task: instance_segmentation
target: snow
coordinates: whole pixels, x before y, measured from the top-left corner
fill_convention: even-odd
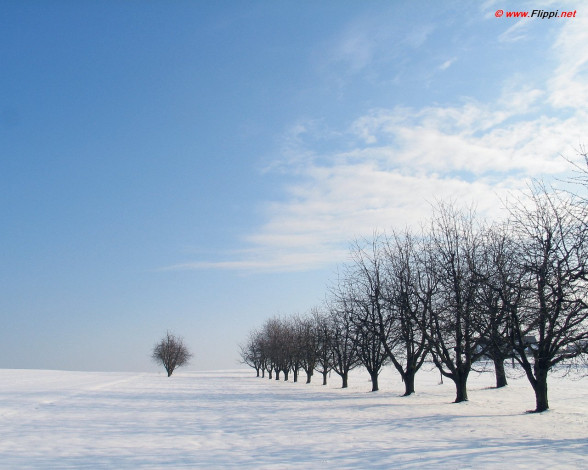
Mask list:
[[[399,377],[389,368],[381,376],[380,391],[371,394],[368,374],[359,370],[350,375],[350,389],[340,389],[340,379],[333,373],[327,386],[321,386],[318,374],[311,384],[286,382],[257,378],[252,370],[201,372],[177,371],[171,378],[155,373],[138,374],[25,370],[0,370],[0,469],[83,468],[93,469],[180,468],[495,468],[588,468],[588,377],[576,374],[550,377],[550,411],[538,415],[524,412],[534,407],[534,396],[527,380],[515,371],[507,389],[493,389],[493,373],[472,374],[469,379],[469,402],[454,405],[454,386],[447,378],[441,386],[437,371],[420,371],[416,381],[417,394],[402,398],[403,387]]]

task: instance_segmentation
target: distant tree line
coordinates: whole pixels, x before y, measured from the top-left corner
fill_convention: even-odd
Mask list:
[[[536,182],[530,189],[507,205],[508,217],[504,221],[489,223],[477,217],[474,210],[461,209],[450,203],[437,203],[430,221],[418,231],[376,233],[369,239],[354,241],[351,251],[351,261],[344,266],[327,294],[325,303],[306,314],[271,318],[251,333],[241,348],[242,361],[257,370],[257,376],[297,381],[300,370],[305,372],[307,383],[317,371],[325,385],[330,371],[341,377],[342,387],[347,387],[349,371],[362,365],[370,375],[373,391],[378,391],[378,377],[383,366],[391,363],[404,381],[405,396],[415,392],[415,376],[426,360],[432,361],[442,375],[455,383],[457,403],[468,399],[467,380],[474,364],[483,359],[493,362],[497,388],[508,384],[503,362],[508,359],[518,362],[535,392],[537,413],[548,409],[547,377],[553,368],[564,363],[568,366],[588,350],[588,206],[586,199],[568,192],[551,190]],[[583,168],[578,178],[585,186],[588,179]]]

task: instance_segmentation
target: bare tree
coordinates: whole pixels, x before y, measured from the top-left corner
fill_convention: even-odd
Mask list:
[[[327,385],[327,378],[328,374],[332,368],[332,355],[331,351],[332,343],[332,333],[327,316],[321,311],[315,308],[312,313],[315,324],[315,329],[317,336],[317,344],[315,368],[323,377],[322,385]]]
[[[528,198],[519,199],[516,204],[510,206],[514,242],[516,247],[515,258],[523,275],[523,287],[526,291],[524,304],[511,309],[512,346],[516,351],[516,356],[535,392],[537,413],[549,409],[547,381],[548,373],[556,366],[576,358],[585,351],[588,339],[588,210],[585,204],[581,204],[572,196],[550,192],[542,185],[537,182],[532,188]]]
[[[479,287],[476,303],[480,314],[481,330],[485,332],[485,355],[493,361],[496,380],[496,389],[508,385],[504,363],[507,358],[514,359],[513,350],[511,345],[512,328],[510,318],[510,312],[520,306],[524,298],[525,293],[522,287],[521,278],[522,273],[517,263],[517,257],[513,247],[510,224],[506,223],[496,223],[484,231],[483,248],[480,258],[480,262],[476,267],[476,276]]]
[[[429,354],[429,343],[420,326],[424,324],[435,286],[431,279],[427,277],[419,258],[419,246],[417,237],[406,231],[403,235],[395,234],[385,241],[385,261],[386,279],[384,295],[389,306],[387,310],[380,311],[378,320],[381,340],[388,356],[405,384],[405,397],[415,392],[415,376]]]
[[[177,337],[168,331],[167,332],[165,337],[153,347],[152,357],[155,362],[163,365],[169,377],[170,377],[176,368],[187,364],[192,356],[186,345],[184,343],[183,338]]]
[[[484,331],[476,301],[479,288],[477,275],[480,253],[483,247],[473,211],[457,211],[453,205],[440,203],[437,208],[431,227],[429,246],[425,248],[424,254],[427,258],[428,270],[436,279],[437,287],[430,304],[427,322],[423,330],[428,337],[433,361],[443,376],[451,379],[456,385],[456,403],[468,400],[467,380],[474,362],[483,357],[486,351],[488,332]]]
[[[317,329],[317,326],[312,316],[308,316],[301,318],[298,326],[299,330],[299,338],[301,342],[300,346],[301,362],[301,366],[306,374],[306,384],[310,383],[316,366],[319,346],[319,341]]]
[[[255,369],[258,377],[265,377],[267,357],[265,345],[265,339],[262,331],[256,330],[250,333],[247,343],[240,346],[240,350],[241,362]]]
[[[356,241],[351,252],[353,263],[348,269],[346,276],[346,295],[348,304],[351,308],[351,317],[354,324],[354,335],[358,357],[370,376],[372,384],[372,391],[379,391],[378,377],[383,366],[387,361],[388,356],[382,340],[391,337],[390,333],[391,323],[383,323],[382,319],[388,315],[383,311],[388,307],[384,296],[385,286],[382,254],[378,235],[374,234],[373,240],[362,244]]]
[[[328,303],[329,326],[331,333],[331,342],[332,370],[340,376],[342,381],[342,388],[347,388],[349,372],[360,364],[359,357],[357,353],[355,333],[355,326],[352,319],[353,311],[352,307],[349,303],[349,299],[344,295],[344,291],[340,280],[338,286],[332,289],[331,295],[331,299]]]
[[[288,342],[288,349],[290,360],[290,365],[293,375],[293,382],[297,383],[299,372],[303,365],[305,354],[304,348],[305,344],[303,321],[300,315],[296,314],[287,318],[284,325],[285,329],[286,339]]]

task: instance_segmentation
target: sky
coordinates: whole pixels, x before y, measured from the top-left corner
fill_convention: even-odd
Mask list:
[[[298,1],[31,1],[0,0],[0,368],[130,371],[158,371],[150,356],[153,345],[169,330],[183,337],[194,354],[191,370],[238,368],[238,345],[269,316],[304,313],[321,304],[354,239],[425,222],[435,201],[448,199],[476,206],[483,217],[501,217],[501,201],[536,177],[556,181],[566,175],[588,137],[588,8],[580,1]],[[511,18],[508,11],[576,11],[572,18]]]

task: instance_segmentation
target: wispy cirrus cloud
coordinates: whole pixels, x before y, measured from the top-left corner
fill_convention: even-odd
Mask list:
[[[526,38],[528,34],[528,30],[531,24],[527,18],[523,20],[519,20],[511,26],[498,37],[499,42],[514,42],[522,40]]]
[[[317,65],[326,81],[338,89],[343,89],[347,86],[358,76],[373,82],[388,81],[390,77],[382,71],[387,69],[386,65],[395,64],[401,64],[406,56],[426,46],[436,28],[434,21],[420,21],[419,24],[401,23],[390,24],[390,10],[393,16],[404,16],[409,17],[416,14],[413,8],[409,5],[391,5],[384,9],[383,15],[368,15],[359,17],[327,42],[317,45],[315,56]]]

